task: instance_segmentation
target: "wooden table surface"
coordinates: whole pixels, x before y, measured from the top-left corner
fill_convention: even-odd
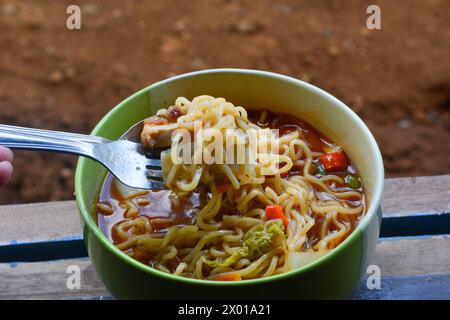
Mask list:
[[[356,299],[450,299],[450,175],[440,176],[392,179],[386,180],[383,210],[383,220],[379,243],[375,254],[370,263],[381,267],[381,288],[369,290],[364,279],[349,298]],[[84,247],[79,215],[74,201],[0,206],[0,299],[112,299],[97,276]],[[68,276],[67,267],[74,264],[81,268],[81,289],[68,290],[66,283]]]

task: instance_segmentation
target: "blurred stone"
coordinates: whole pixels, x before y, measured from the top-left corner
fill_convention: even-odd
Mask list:
[[[60,177],[66,179],[71,178],[73,175],[72,170],[68,168],[62,168],[60,171]]]
[[[277,3],[272,6],[272,7],[274,11],[282,14],[287,16],[288,15],[291,13],[291,7],[289,5],[281,3]]]
[[[6,3],[0,6],[0,15],[10,16],[15,15],[18,11],[17,7],[14,5],[10,3]]]
[[[169,37],[164,40],[161,46],[161,53],[164,55],[172,55],[178,52],[182,49],[182,44],[180,40],[174,37]]]
[[[366,27],[361,27],[359,30],[360,35],[364,36],[364,37],[369,35],[370,34],[370,30]]]
[[[310,82],[311,80],[311,76],[309,74],[305,73],[303,74],[301,74],[297,76],[300,80],[302,80],[306,82]]]
[[[352,106],[355,112],[362,112],[364,108],[364,99],[362,95],[361,95],[358,94],[353,97],[353,106]]]
[[[98,8],[96,4],[92,3],[87,3],[89,4],[82,5],[81,8],[81,12],[88,15],[93,15],[97,13],[98,12]]]
[[[122,15],[122,11],[118,8],[114,8],[116,9],[113,9],[112,13],[112,17],[118,19],[116,18],[120,18]]]
[[[112,66],[112,70],[118,75],[125,75],[127,70],[125,66],[123,64],[115,62]]]
[[[186,28],[187,23],[186,22],[184,19],[180,19],[176,21],[175,22],[174,27],[176,31],[181,32],[185,30]]]
[[[73,68],[69,67],[64,69],[64,76],[67,78],[73,78],[75,76],[76,72]]]
[[[437,112],[433,111],[429,111],[427,114],[428,117],[430,121],[434,124],[438,124],[440,121],[440,116]]]
[[[261,30],[263,28],[258,23],[248,20],[240,20],[239,22],[234,25],[233,24],[232,30],[239,34],[244,35],[250,35],[255,34]]]
[[[54,47],[53,47],[49,45],[50,46],[46,46],[44,49],[44,52],[49,55],[53,54],[55,52]]]
[[[343,41],[342,47],[349,51],[354,51],[355,47],[355,44],[353,40],[348,38]]]
[[[66,126],[70,125],[73,122],[71,114],[64,113],[63,115],[62,113],[61,119],[60,119],[63,125]]]
[[[324,28],[321,33],[324,38],[328,38],[332,37],[333,33],[333,29],[330,27],[328,26]]]
[[[419,123],[425,124],[429,124],[430,120],[424,110],[415,110],[414,115],[414,119]]]
[[[51,83],[60,83],[63,79],[64,78],[62,73],[58,70],[54,70],[50,75],[49,80]]]
[[[329,54],[331,56],[335,56],[339,55],[340,51],[340,50],[337,46],[333,45],[332,45],[327,48],[328,55]]]
[[[411,127],[411,121],[407,119],[403,119],[399,121],[397,125],[398,125],[398,127],[402,129],[406,129]]]
[[[191,66],[193,69],[197,69],[199,70],[208,68],[206,63],[202,58],[198,57],[196,59],[195,57],[191,64]]]

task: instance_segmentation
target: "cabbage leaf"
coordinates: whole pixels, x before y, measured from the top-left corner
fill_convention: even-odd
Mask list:
[[[253,259],[258,258],[263,255],[271,251],[276,240],[280,239],[284,239],[284,226],[280,220],[271,220],[261,223],[248,230],[244,237],[244,244],[248,249],[249,253],[248,255],[249,259]]]
[[[248,254],[248,248],[246,247],[242,247],[233,254],[227,258],[226,259],[206,260],[205,263],[211,267],[213,268],[220,267],[227,267],[234,264],[235,263],[240,259],[247,256]]]

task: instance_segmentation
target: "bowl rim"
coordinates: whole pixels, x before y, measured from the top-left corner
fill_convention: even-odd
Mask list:
[[[375,176],[376,180],[371,201],[363,218],[349,236],[338,246],[322,257],[300,268],[269,277],[230,282],[188,278],[166,273],[146,265],[127,255],[115,246],[103,233],[98,226],[90,212],[90,208],[86,205],[87,201],[83,192],[82,172],[84,172],[87,162],[86,158],[80,157],[76,166],[75,181],[75,191],[77,204],[84,223],[96,238],[107,250],[125,263],[141,271],[166,280],[201,286],[245,286],[259,284],[291,278],[309,271],[330,260],[348,247],[357,237],[359,233],[363,233],[372,217],[376,214],[381,205],[384,185],[384,168],[381,154],[375,139],[367,126],[356,113],[341,101],[329,93],[311,84],[289,76],[267,71],[250,69],[228,68],[220,68],[218,69],[209,69],[181,74],[154,83],[134,93],[120,102],[101,119],[92,131],[90,135],[96,135],[101,127],[105,125],[110,117],[120,109],[125,107],[130,101],[152,89],[177,80],[204,75],[217,74],[242,74],[259,76],[287,82],[306,89],[331,101],[333,105],[341,109],[360,126],[370,142],[369,146],[375,155],[375,165],[377,172]]]

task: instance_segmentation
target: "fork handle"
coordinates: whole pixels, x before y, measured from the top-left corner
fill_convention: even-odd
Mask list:
[[[98,144],[107,143],[111,141],[98,137],[86,135],[56,131],[44,130],[29,128],[5,125],[0,124],[0,145],[12,148],[12,149],[33,150],[50,151],[80,155],[92,158],[93,156],[93,147]]]

